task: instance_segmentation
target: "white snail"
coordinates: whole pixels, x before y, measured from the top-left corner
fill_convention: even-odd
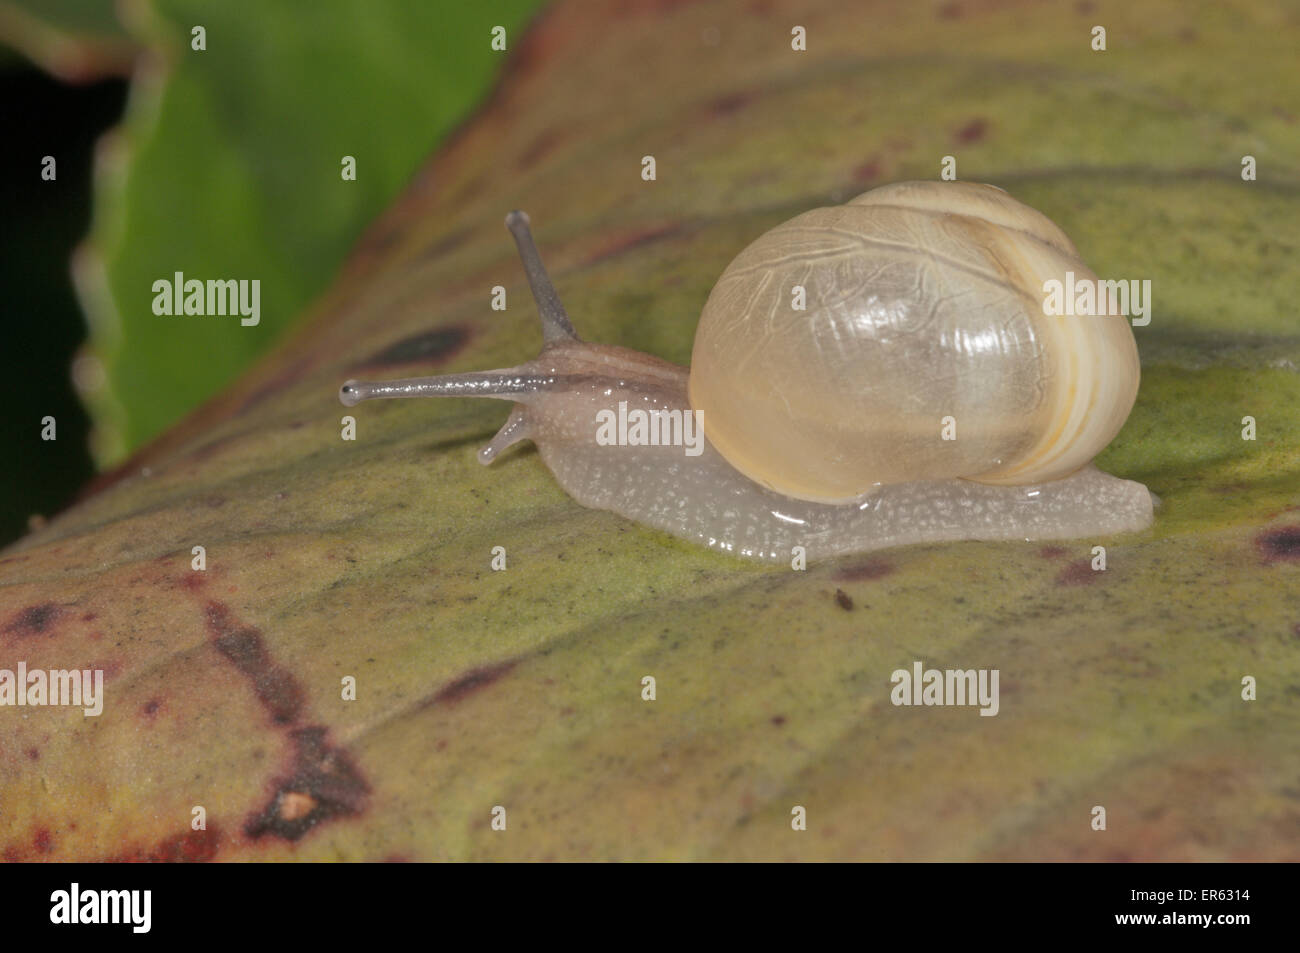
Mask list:
[[[1132,331],[1123,315],[1055,316],[1044,314],[1044,280],[1094,278],[1070,241],[1050,220],[995,187],[955,182],[906,182],[877,188],[841,206],[811,210],[761,235],[729,264],[706,301],[696,334],[690,370],[629,349],[580,341],[541,263],[524,212],[506,216],[541,315],[544,344],[539,357],[515,368],[381,382],[347,381],[339,393],[344,405],[379,397],[459,396],[492,397],[517,402],[507,422],[478,456],[484,464],[517,440],[531,439],[563,488],[577,501],[736,555],[788,561],[795,546],[812,559],[925,541],[1070,538],[1138,530],[1152,523],[1152,498],[1144,486],[1099,472],[1090,461],[1120,430],[1136,398],[1140,367]],[[631,409],[701,413],[706,440],[696,457],[673,445],[605,445],[597,441],[598,422],[623,401]],[[796,285],[807,295],[804,311],[791,308]]]

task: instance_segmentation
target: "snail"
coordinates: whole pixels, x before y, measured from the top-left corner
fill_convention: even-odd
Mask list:
[[[644,353],[580,340],[540,260],[526,213],[514,210],[506,217],[540,314],[544,344],[538,358],[508,369],[341,385],[341,403],[396,397],[491,397],[516,403],[504,426],[477,455],[485,465],[515,442],[530,439],[566,493],[585,506],[607,510],[722,552],[768,560],[814,559],[927,541],[1072,538],[1140,530],[1153,521],[1153,497],[1143,485],[1102,473],[1091,462],[1122,427],[1136,398],[1140,366],[1130,322],[1120,314],[1053,316],[1044,313],[1043,282],[1070,272],[1096,280],[1067,236],[1045,216],[994,186],[952,182],[904,182],[876,188],[840,206],[810,210],[764,233],[731,261],[711,291],[699,320],[689,370]],[[611,417],[617,410],[621,438],[628,409],[650,412],[651,423],[702,420],[704,439],[695,448],[630,439],[609,443]],[[791,307],[800,288],[806,296],[802,311]]]

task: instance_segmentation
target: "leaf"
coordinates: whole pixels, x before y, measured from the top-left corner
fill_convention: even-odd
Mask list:
[[[101,0],[0,0],[0,41],[18,50],[48,72],[67,82],[86,82],[110,76],[127,74],[138,51],[137,46],[116,19],[113,4]]]
[[[1296,301],[1297,127],[1284,98],[1295,85],[1294,18],[1283,5],[1093,4],[1083,10],[1033,4],[831,5],[789,12],[776,3],[647,7],[557,4],[515,50],[500,92],[369,233],[304,327],[239,383],[112,476],[113,483],[0,557],[0,666],[105,668],[106,710],[95,719],[54,707],[8,714],[0,774],[9,857],[284,859],[1297,859],[1300,491]],[[502,215],[523,206],[579,332],[686,362],[698,308],[729,258],[765,229],[794,214],[899,178],[932,177],[950,153],[962,178],[994,182],[1053,217],[1103,276],[1153,280],[1153,321],[1137,331],[1145,375],[1133,416],[1099,464],[1148,485],[1163,501],[1151,531],[1093,541],[915,546],[815,565],[800,573],[734,561],[570,502],[529,449],[482,468],[473,457],[507,413],[493,401],[389,402],[355,408],[359,439],[342,442],[336,388],[345,378],[504,366],[532,355],[539,335]],[[891,673],[919,661],[928,667],[1000,670],[1000,713],[891,705]],[[1107,24],[1109,50],[1089,50],[1092,24]],[[1259,181],[1240,180],[1240,157],[1260,158]],[[808,52],[788,46],[794,22],[807,27]],[[488,308],[493,285],[507,287],[509,311]],[[207,572],[190,571],[192,546],[206,545]],[[644,154],[657,156],[658,180],[640,180]],[[1107,571],[1090,570],[1092,546],[1107,547]],[[207,832],[189,830],[193,806],[207,809]],[[793,806],[808,809],[808,831],[791,831]],[[1258,679],[1258,701],[1242,701],[1242,676]],[[644,675],[657,678],[657,701],[640,700]],[[496,545],[507,548],[508,570],[488,568]],[[1107,808],[1108,830],[1091,830],[1093,806]],[[1240,439],[1244,415],[1257,419],[1258,440]],[[507,831],[489,826],[496,805],[508,810]],[[346,675],[358,679],[355,702],[339,696]]]
[[[126,6],[133,35],[151,52],[138,69],[124,128],[104,142],[99,155],[94,229],[76,262],[78,283],[92,330],[87,353],[102,370],[83,394],[94,418],[93,450],[100,465],[113,465],[214,394],[274,342],[302,309],[322,291],[363,228],[408,183],[422,160],[484,96],[503,55],[490,49],[490,28],[499,23],[515,32],[538,0],[507,0],[488,10],[469,5],[322,0],[308,4],[153,0]],[[162,321],[154,312],[155,282],[179,274],[202,281],[236,278],[260,281],[258,324],[231,332],[228,319]],[[355,159],[355,181],[342,178],[344,156]],[[192,49],[192,30],[205,30],[203,50]]]

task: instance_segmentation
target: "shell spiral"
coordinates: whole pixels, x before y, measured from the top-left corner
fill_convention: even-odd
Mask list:
[[[992,186],[951,182],[905,182],[872,190],[841,206],[811,210],[765,233],[734,258],[708,297],[695,338],[689,384],[691,407],[701,410],[707,439],[736,469],[763,486],[805,501],[842,502],[863,496],[881,484],[957,477],[989,484],[1033,484],[1065,477],[1086,464],[1117,435],[1134,403],[1140,374],[1136,344],[1127,318],[1117,313],[1073,316],[1045,314],[1044,281],[1097,280],[1066,235],[1045,216]],[[942,419],[955,420],[956,439],[941,439]],[[794,286],[805,288],[806,309],[792,308]]]

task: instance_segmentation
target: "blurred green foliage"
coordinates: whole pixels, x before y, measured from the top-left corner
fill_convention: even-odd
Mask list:
[[[127,9],[136,20],[126,25],[151,54],[136,74],[123,129],[104,149],[97,171],[94,228],[78,267],[78,283],[91,324],[89,347],[104,369],[83,393],[95,424],[91,447],[101,467],[118,461],[216,392],[269,346],[325,286],[365,226],[396,196],[423,160],[486,94],[506,54],[491,48],[491,28],[501,24],[515,38],[538,0],[502,0],[491,5],[330,0],[305,4],[274,0],[212,4],[194,0],[157,0]],[[177,271],[198,279],[260,279],[262,317],[255,328],[228,317],[159,317],[152,312],[152,283]],[[343,156],[356,159],[356,181],[341,178]],[[192,31],[202,26],[206,50],[192,49]]]

